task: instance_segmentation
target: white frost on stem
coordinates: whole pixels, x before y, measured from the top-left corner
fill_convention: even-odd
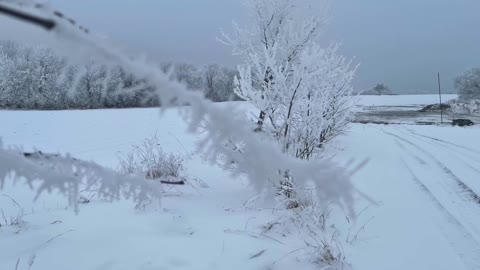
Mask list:
[[[7,179],[24,179],[29,186],[37,192],[36,199],[44,192],[58,191],[67,196],[70,205],[78,211],[78,201],[80,188],[94,188],[98,196],[104,199],[113,200],[117,200],[123,197],[128,199],[131,198],[136,204],[139,207],[152,200],[160,203],[162,192],[161,186],[151,181],[147,181],[142,177],[130,177],[122,176],[114,171],[104,168],[96,163],[83,161],[75,159],[69,156],[51,155],[44,154],[40,152],[28,153],[11,150],[4,150],[0,143],[0,189],[2,189]]]

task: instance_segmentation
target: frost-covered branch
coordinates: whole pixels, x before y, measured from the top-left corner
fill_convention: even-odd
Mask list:
[[[44,192],[58,191],[67,196],[69,203],[77,209],[80,188],[88,189],[93,188],[96,190],[98,196],[104,199],[113,200],[117,200],[121,198],[131,198],[139,207],[152,200],[159,202],[162,195],[161,186],[152,182],[147,181],[141,177],[130,177],[122,176],[111,170],[104,168],[96,163],[83,161],[67,156],[44,154],[40,152],[28,153],[12,150],[5,150],[0,146],[0,190],[9,179],[14,179],[18,181],[23,180],[33,189],[37,192],[36,199]]]
[[[257,130],[262,130],[267,117],[275,107],[274,101],[276,93],[271,93],[277,83],[277,77],[274,70],[281,65],[285,68],[279,71],[283,76],[287,77],[290,70],[286,67],[297,62],[304,49],[317,39],[328,19],[323,10],[316,10],[316,15],[308,16],[307,1],[277,0],[245,0],[250,16],[250,26],[243,28],[234,23],[234,31],[231,35],[224,33],[221,41],[232,48],[234,55],[239,55],[246,64],[239,66],[240,77],[249,81],[248,85],[237,87],[236,94],[245,100],[253,102],[260,110]],[[257,91],[252,91],[247,88],[252,88]]]

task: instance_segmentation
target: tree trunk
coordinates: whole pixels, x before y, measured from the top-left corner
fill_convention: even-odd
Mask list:
[[[265,121],[266,115],[267,114],[263,111],[261,111],[259,115],[259,117],[257,123],[257,128],[253,131],[258,132],[259,132],[263,130],[263,125]]]
[[[286,138],[288,134],[289,129],[289,125],[288,122],[290,119],[292,112],[293,104],[295,100],[296,94],[301,85],[302,80],[300,80],[293,94],[289,104],[289,107],[287,115],[285,131],[284,132],[284,137]],[[285,150],[288,150],[288,145],[286,145],[285,148]]]

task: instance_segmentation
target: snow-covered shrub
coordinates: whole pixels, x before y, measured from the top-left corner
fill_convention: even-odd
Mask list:
[[[459,99],[463,102],[467,102],[471,100],[480,100],[480,68],[474,68],[467,71],[462,75],[455,79],[455,87],[459,95]]]
[[[145,139],[143,143],[139,145],[134,145],[131,151],[127,153],[121,153],[119,156],[119,169],[122,174],[127,175],[141,175],[149,179],[167,179],[171,178],[176,179],[180,178],[184,167],[183,162],[183,158],[179,155],[164,152],[160,144],[159,138],[155,135],[146,139]]]
[[[293,222],[297,224],[303,229],[306,247],[307,256],[315,264],[319,265],[320,269],[345,270],[353,269],[351,265],[347,260],[343,248],[343,242],[339,239],[340,233],[334,224],[330,222],[332,210],[319,208],[319,206],[313,203],[294,212],[295,217]]]
[[[278,210],[274,211],[275,219],[262,224],[258,224],[255,233],[276,239],[281,239],[287,235],[301,240],[303,247],[295,251],[295,257],[304,261],[308,261],[315,265],[320,269],[337,270],[351,270],[352,266],[348,261],[343,246],[347,243],[337,223],[332,223],[334,211],[334,208],[326,208],[312,201],[307,204],[303,204],[299,207],[292,210]]]
[[[299,207],[300,205],[296,195],[296,187],[291,175],[290,175],[288,171],[286,171],[280,181],[280,183],[278,189],[277,198],[281,203],[285,205],[287,209],[293,209]]]

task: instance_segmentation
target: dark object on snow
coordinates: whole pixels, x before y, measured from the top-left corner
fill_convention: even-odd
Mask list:
[[[448,104],[430,104],[432,105],[428,105],[421,109],[420,112],[436,112],[449,110],[451,106]]]
[[[48,158],[53,157],[57,157],[60,155],[56,154],[46,154],[41,151],[36,151],[38,152],[25,152],[23,153],[24,157],[28,158],[43,157]]]
[[[459,127],[468,126],[473,126],[474,124],[471,120],[467,119],[456,119],[452,121],[452,125],[455,126],[461,126]]]
[[[89,199],[83,196],[80,196],[78,203],[83,204],[87,204],[91,202]]]
[[[185,185],[185,181],[181,180],[182,181],[166,181],[162,180],[161,182],[160,180],[161,184],[174,185]]]
[[[250,260],[257,258],[263,255],[266,251],[265,249],[263,250],[262,250],[259,252],[249,257]]]

